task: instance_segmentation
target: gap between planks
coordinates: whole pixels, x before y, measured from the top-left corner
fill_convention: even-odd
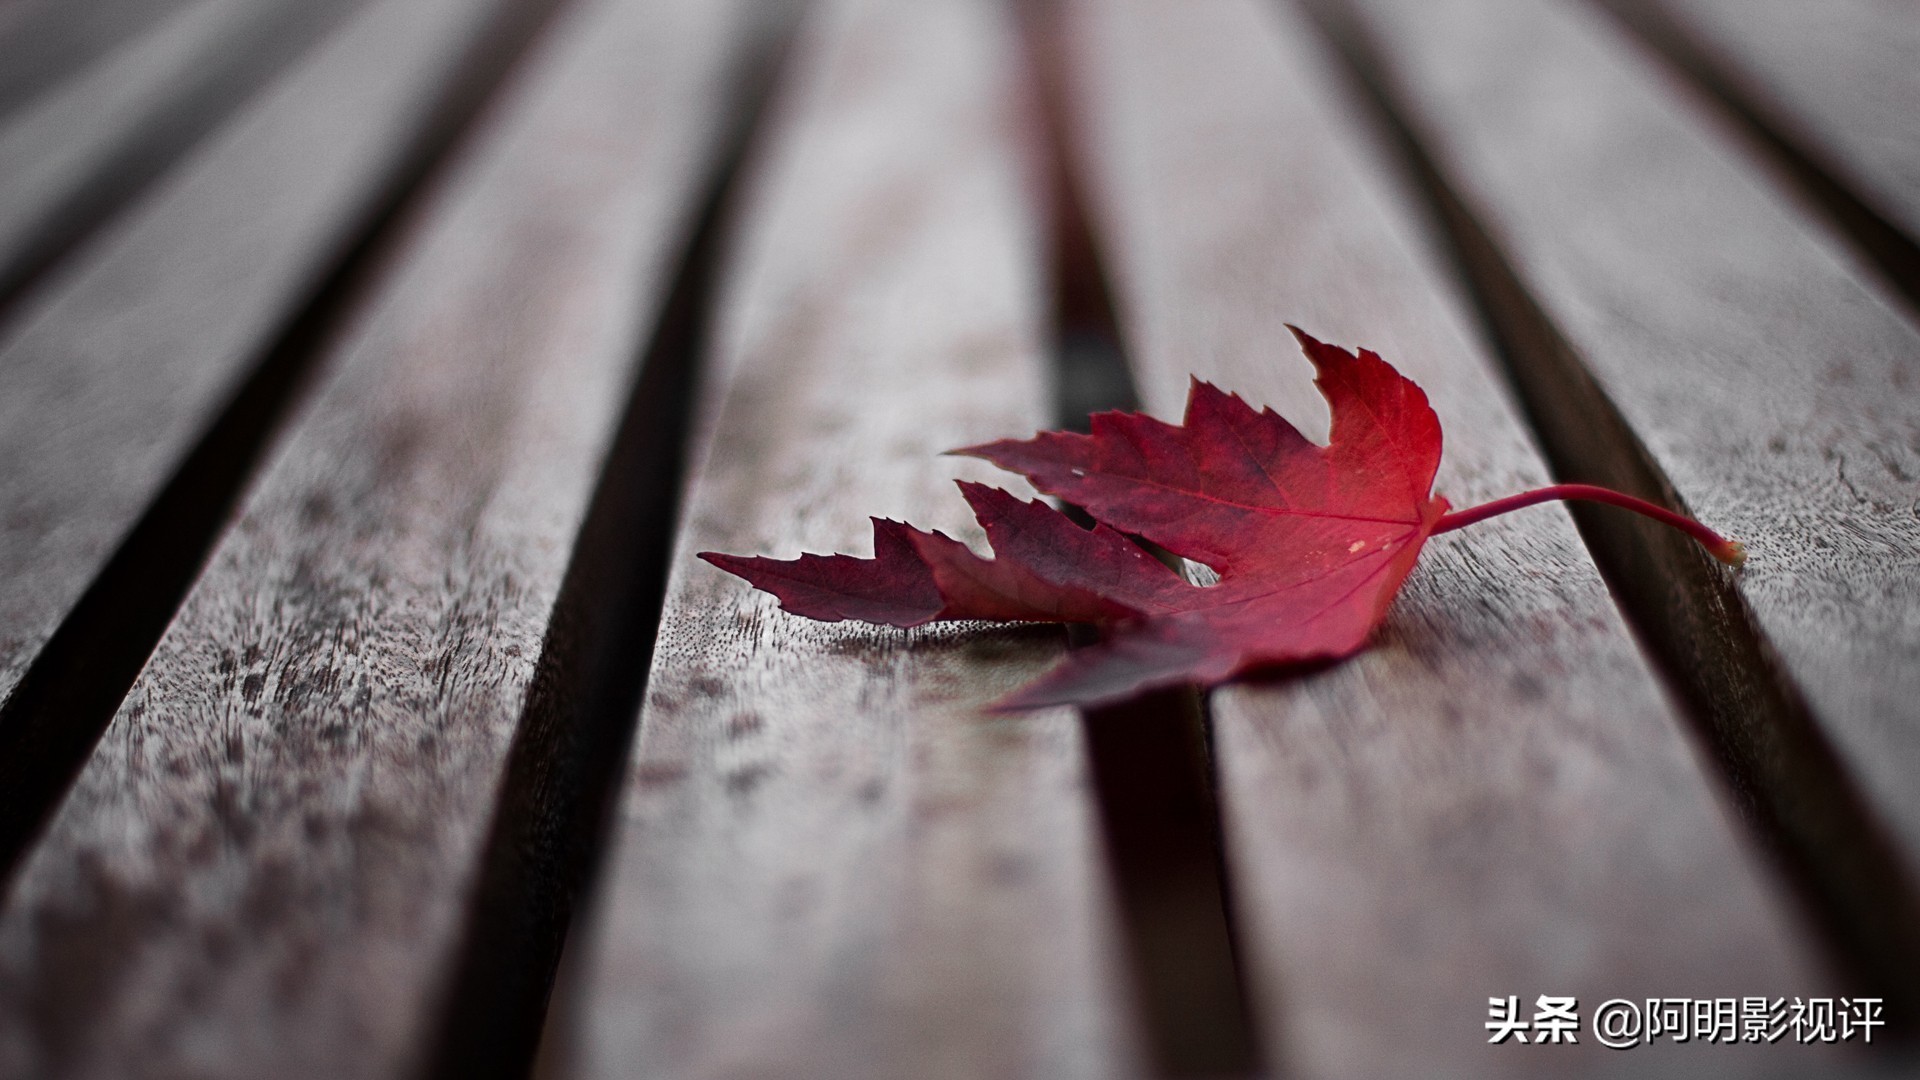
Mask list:
[[[1489,1045],[1463,995],[1552,992],[1582,999],[1690,992],[1791,994],[1831,986],[1774,883],[1726,813],[1715,778],[1638,650],[1563,512],[1553,509],[1507,519],[1428,547],[1371,649],[1336,666],[1218,688],[1212,695],[1226,838],[1253,1003],[1275,1069],[1298,1076],[1573,1075],[1687,1075],[1692,1059],[1645,1049],[1628,1060],[1590,1041],[1548,1064]],[[1191,373],[1239,391],[1323,436],[1325,411],[1282,324],[1292,320],[1333,341],[1376,348],[1422,385],[1449,435],[1437,487],[1468,504],[1545,482],[1547,473],[1440,261],[1428,259],[1389,172],[1364,143],[1365,119],[1346,106],[1314,36],[1285,3],[1087,0],[1079,103],[1094,154],[1100,222],[1112,238],[1119,299],[1145,399],[1161,416],[1177,416]]]
[[[753,30],[725,109],[732,117],[663,300],[650,342],[642,349],[636,380],[569,559],[534,680],[512,745],[449,1000],[426,1075],[454,1080],[523,1077],[532,1066],[567,931],[592,878],[644,695],[666,593],[702,356],[709,346],[717,270],[745,163],[765,124],[764,118],[797,21],[793,11],[769,4],[768,25]]]
[[[409,146],[393,163],[335,264],[323,272],[312,294],[295,303],[255,364],[118,544],[0,704],[0,890],[5,886],[121,704],[225,528],[245,486],[343,320],[358,310],[422,188],[455,150],[521,56],[531,49],[563,0],[505,7],[473,42]]]
[[[661,638],[594,913],[569,943],[569,984],[542,1062],[554,1076],[1132,1076],[1141,1068],[1078,723],[1066,709],[1010,718],[982,714],[984,704],[1058,656],[1059,637],[1046,629],[931,628],[913,632],[802,621],[690,557],[700,547],[780,552],[863,547],[867,512],[905,518],[979,541],[946,480],[955,472],[986,479],[985,467],[937,456],[952,445],[1045,424],[1044,263],[1024,148],[1028,117],[1006,98],[1016,67],[1003,11],[964,0],[819,4],[744,215],[701,411],[703,418]]]
[[[1831,960],[1855,987],[1902,1000],[1920,998],[1920,904],[1895,844],[1816,723],[1801,688],[1782,666],[1729,572],[1673,531],[1618,512],[1576,504],[1570,510],[1620,606],[1680,700],[1723,775],[1749,827],[1788,883]],[[1541,305],[1454,181],[1442,169],[1367,21],[1344,0],[1308,0],[1303,4],[1346,67],[1351,81],[1429,212],[1557,478],[1599,483],[1686,511],[1671,482],[1588,369],[1578,350]]]
[[[1673,11],[1669,0],[1589,0],[1608,14],[1683,78],[1691,82],[1701,95],[1782,179],[1789,190],[1855,248],[1860,257],[1908,307],[1910,317],[1920,320],[1920,242],[1859,192],[1845,170],[1786,111],[1769,101],[1765,91],[1707,38]],[[1916,121],[1912,133],[1920,133],[1920,121]]]
[[[1244,1076],[1263,1072],[1263,1054],[1250,1016],[1231,914],[1206,693],[1192,686],[1157,691],[1123,703],[1081,712],[1109,867],[1127,934],[1134,986],[1155,1066],[1162,1076]],[[1051,230],[1052,358],[1056,426],[1087,433],[1091,413],[1140,408],[1113,299],[1103,246],[1089,219],[1084,164],[1076,153],[1068,82],[1065,10],[1058,2],[1027,5],[1019,29],[1045,144],[1034,149],[1046,177]],[[1090,628],[1073,627],[1070,637],[1076,646],[1094,641]],[[1094,524],[1084,511],[1068,505],[1065,510],[1086,528]],[[1180,570],[1179,560],[1158,550],[1155,554]]]
[[[75,77],[0,133],[11,167],[0,189],[0,325],[16,307],[24,294],[53,271],[263,86],[365,4],[368,0],[203,0]],[[44,161],[69,155],[65,168],[46,170]]]
[[[107,0],[78,4],[63,0],[14,0],[15,10],[0,13],[0,121],[117,47],[188,4],[209,0]]]
[[[618,423],[659,289],[719,130],[715,90],[744,6],[606,0],[574,8],[462,156],[433,187],[396,267],[336,347],[326,383],[305,404],[143,675],[11,892],[0,935],[0,1069],[64,1075],[412,1075],[430,1053],[486,844],[496,791],[545,641],[576,629],[550,620],[569,554]],[[182,985],[194,994],[144,994],[144,987]]]

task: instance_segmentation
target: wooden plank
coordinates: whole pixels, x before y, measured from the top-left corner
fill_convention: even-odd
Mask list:
[[[1583,1027],[1579,1047],[1488,1046],[1486,998],[1518,994],[1530,1018],[1537,994],[1576,995],[1584,1017],[1605,999],[1668,995],[1808,994],[1828,985],[1777,885],[1733,826],[1686,723],[1665,700],[1562,511],[1542,509],[1434,541],[1371,651],[1322,673],[1214,692],[1215,758],[1243,959],[1273,1068],[1292,1077],[1662,1075],[1698,1067],[1697,1047],[1669,1045],[1622,1054],[1600,1047]],[[1071,25],[1083,154],[1144,404],[1161,416],[1178,417],[1193,372],[1325,434],[1325,411],[1284,322],[1334,341],[1375,348],[1426,388],[1448,438],[1438,489],[1462,506],[1543,484],[1547,473],[1483,349],[1471,343],[1450,285],[1421,248],[1382,163],[1358,142],[1365,122],[1338,93],[1313,36],[1291,7],[1264,2],[1086,1]],[[1714,1065],[1763,1064],[1778,1047],[1714,1049]]]
[[[96,162],[134,131],[137,109],[200,57],[199,50],[216,37],[233,13],[230,6],[211,0],[187,5],[155,28],[64,83],[0,128],[0,258],[19,245],[19,238],[56,198],[92,173]]]
[[[729,53],[744,5],[613,0],[580,7],[551,34],[459,166],[440,183],[378,295],[334,349],[334,373],[299,416],[12,890],[0,923],[0,1074],[47,1076],[414,1076],[436,1029],[501,778],[574,539],[633,375],[633,367],[722,117]]]
[[[0,341],[0,532],[0,701],[4,699],[168,475],[379,210],[411,148],[428,133],[437,100],[481,32],[495,0],[387,0],[355,20],[157,188],[139,210],[97,237],[87,251],[23,301]]]
[[[1910,780],[1920,761],[1920,535],[1912,478],[1920,474],[1920,399],[1912,391],[1920,337],[1876,284],[1856,277],[1850,254],[1773,189],[1742,154],[1686,107],[1595,11],[1540,3],[1405,3],[1367,2],[1414,118],[1444,169],[1506,247],[1507,257],[1638,441],[1613,452],[1624,460],[1650,460],[1699,516],[1747,542],[1753,558],[1735,579],[1657,555],[1651,541],[1623,540],[1629,555],[1678,569],[1669,589],[1626,575],[1618,583],[1659,648],[1754,772],[1755,804],[1776,815],[1831,886],[1825,902],[1848,907],[1833,922],[1866,964],[1885,958],[1878,977],[1911,986],[1920,946],[1914,879],[1920,864],[1920,790]],[[1796,771],[1827,748],[1804,741],[1786,754],[1797,714],[1816,720],[1840,760],[1834,775],[1803,786]],[[1589,409],[1562,434],[1604,429],[1604,417]],[[1850,812],[1854,784],[1872,806]]]
[[[1787,0],[1605,0],[1628,13],[1665,16],[1734,80],[1733,90],[1823,168],[1904,231],[1910,241],[1920,240],[1920,62],[1920,8],[1894,0],[1827,0],[1815,5]]]
[[[913,632],[803,621],[691,556],[701,550],[779,553],[870,550],[868,514],[907,519],[983,541],[947,478],[992,473],[937,454],[973,440],[1032,431],[1048,414],[1041,345],[1040,240],[1020,152],[1020,115],[1006,96],[1018,53],[996,9],[964,0],[852,0],[827,5],[808,35],[782,129],[750,208],[706,405],[705,459],[693,476],[651,680],[594,915],[571,942],[563,1008],[548,1031],[549,1075],[572,1077],[1122,1077],[1138,1073],[1112,904],[1103,884],[1081,735],[1070,711],[994,718],[982,707],[1060,656],[1057,633],[953,627]]]
[[[85,69],[96,59],[143,32],[189,3],[201,3],[207,0],[89,0],[85,4],[65,0],[13,0],[0,11],[0,117],[4,117],[53,86]]]
[[[214,0],[190,6],[43,96],[0,130],[0,306],[139,192],[261,86],[362,1]]]

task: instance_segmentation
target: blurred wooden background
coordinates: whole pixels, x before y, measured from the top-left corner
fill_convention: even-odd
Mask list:
[[[1801,1076],[1899,1074],[1920,1008],[1920,7],[1881,0],[0,0],[0,1077],[734,1078]],[[1136,406],[1173,419],[1196,373],[1325,435],[1324,411],[1282,324],[1380,352],[1426,388],[1448,434],[1439,490],[1459,506],[1559,479],[1604,483],[1682,508],[1749,544],[1748,567],[1731,573],[1669,533],[1607,509],[1540,508],[1434,542],[1369,653],[1328,669],[1085,713],[983,711],[1068,646],[1055,629],[957,626],[910,632],[797,620],[692,552],[862,551],[871,514],[982,540],[949,481],[1020,482],[939,452]],[[1865,1040],[1599,1045],[1489,1044],[1489,998],[1577,997],[1583,1022],[1608,998],[1879,999],[1887,1025]]]

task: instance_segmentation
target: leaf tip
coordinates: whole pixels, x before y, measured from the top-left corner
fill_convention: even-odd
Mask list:
[[[1010,448],[1019,446],[1021,441],[1014,439],[1002,439],[955,448],[946,451],[940,456],[966,457],[984,460],[997,464],[996,455],[1004,454]]]

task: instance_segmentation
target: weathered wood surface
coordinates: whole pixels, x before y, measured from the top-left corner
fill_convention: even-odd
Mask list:
[[[1794,142],[1802,144],[1820,165],[1915,240],[1920,240],[1920,7],[1897,0],[1823,0],[1815,4],[1785,0],[1603,0],[1630,13],[1643,9],[1670,18],[1736,80],[1735,90]]]
[[[1920,866],[1920,711],[1920,561],[1920,334],[1874,283],[1857,277],[1849,253],[1768,183],[1718,129],[1668,94],[1649,57],[1630,48],[1598,11],[1536,2],[1368,0],[1366,4],[1435,153],[1506,247],[1508,256],[1686,503],[1704,520],[1747,542],[1753,557],[1734,582],[1800,693],[1903,849],[1908,881]],[[1711,637],[1742,632],[1732,624],[1700,629],[1701,664],[1712,663]]]
[[[209,0],[184,7],[151,31],[71,77],[0,127],[0,266],[54,201],[93,174],[99,161],[136,130],[140,109],[194,63],[205,59],[201,51],[218,36],[233,12],[229,5]]]
[[[0,700],[4,698],[156,491],[376,213],[396,170],[432,119],[436,99],[479,32],[494,0],[385,0],[350,23],[177,169],[149,197],[19,305],[0,335],[0,563]]]
[[[476,135],[475,149],[438,184],[361,318],[339,336],[328,379],[296,420],[10,893],[0,923],[0,1073],[11,1076],[380,1077],[412,1075],[434,1030],[509,750],[573,542],[631,377],[719,125],[738,5],[609,0],[575,8],[516,77],[512,95]]]
[[[1633,643],[1563,511],[1543,508],[1435,540],[1393,610],[1377,647],[1343,666],[1275,684],[1214,692],[1215,752],[1243,959],[1274,1068],[1293,1077],[1693,1074],[1701,1056],[1680,1045],[1619,1055],[1584,1038],[1582,1047],[1487,1046],[1485,999],[1500,996],[1576,995],[1587,1009],[1612,996],[1798,994],[1827,984],[1777,886],[1728,817],[1715,777]],[[1291,321],[1328,340],[1376,349],[1426,388],[1448,438],[1437,489],[1461,507],[1545,483],[1547,472],[1483,350],[1471,342],[1444,276],[1418,244],[1389,172],[1358,142],[1365,122],[1336,92],[1316,39],[1290,7],[1261,3],[1082,2],[1071,28],[1087,182],[1095,193],[1144,405],[1166,418],[1180,415],[1190,371],[1270,406],[1324,438],[1326,409],[1284,324]],[[1778,1047],[1715,1058],[1759,1065]]]
[[[938,454],[955,446],[1044,427],[1049,410],[1042,347],[1043,250],[1021,147],[1026,119],[1010,97],[1018,51],[995,7],[958,0],[853,0],[827,4],[805,38],[784,116],[748,207],[705,408],[704,463],[694,471],[651,681],[594,915],[571,942],[566,994],[548,1032],[553,1077],[1126,1077],[1140,1068],[1078,726],[1071,711],[992,717],[982,708],[1061,655],[1058,632],[957,627],[907,633],[852,623],[818,624],[782,613],[772,599],[692,558],[698,552],[870,551],[868,514],[904,519],[984,542],[948,478],[994,473]]]
[[[0,130],[0,304],[4,302],[150,182],[249,95],[351,11],[362,0],[211,0],[187,7],[41,97]]]
[[[1913,316],[1687,87],[1587,4],[1541,0],[1351,0],[1380,33],[1415,128],[1632,427],[1591,441],[1650,459],[1701,516],[1752,544],[1743,576],[1647,577],[1677,595],[1708,579],[1750,607],[1766,640],[1746,652],[1685,643],[1749,632],[1736,615],[1634,642],[1561,510],[1538,509],[1435,541],[1373,650],[1347,664],[1211,698],[1239,954],[1274,1071],[1304,1077],[1797,1074],[1845,1065],[1797,1047],[1487,1047],[1488,995],[1610,997],[1831,994],[1848,878],[1803,906],[1732,808],[1806,772],[1742,772],[1700,701],[1663,691],[1655,667],[1722,664],[1724,686],[1766,682],[1768,648],[1841,754],[1840,799],[1857,783],[1899,844],[1878,903],[1896,915],[1919,871],[1920,343]],[[427,1065],[475,949],[482,865],[539,791],[510,782],[571,557],[732,100],[726,89],[756,0],[576,0],[505,102],[387,237],[351,321],[317,344],[322,383],[287,426],[212,561],[0,906],[0,1076],[402,1076]],[[593,915],[574,939],[544,1072],[557,1077],[1137,1076],[1148,1070],[1078,719],[1067,712],[991,717],[982,706],[1059,657],[1054,632],[960,627],[913,633],[800,621],[691,553],[865,550],[871,513],[978,537],[949,478],[1013,480],[937,451],[1046,425],[1044,194],[1008,11],[974,0],[833,0],[812,26],[735,239],[658,650]],[[391,201],[509,0],[337,0],[357,12],[2,317],[0,375],[0,702],[176,469]],[[1193,371],[1315,426],[1323,411],[1282,322],[1381,351],[1426,386],[1449,434],[1440,489],[1461,505],[1543,483],[1546,471],[1392,165],[1298,11],[1258,0],[1066,0],[1074,131],[1146,405],[1174,416]],[[0,250],[150,127],[171,87],[199,79],[242,2],[0,2]],[[1728,56],[1830,172],[1916,235],[1911,11],[1706,0],[1602,0],[1670,9]],[[1628,596],[1640,626],[1693,615]]]

